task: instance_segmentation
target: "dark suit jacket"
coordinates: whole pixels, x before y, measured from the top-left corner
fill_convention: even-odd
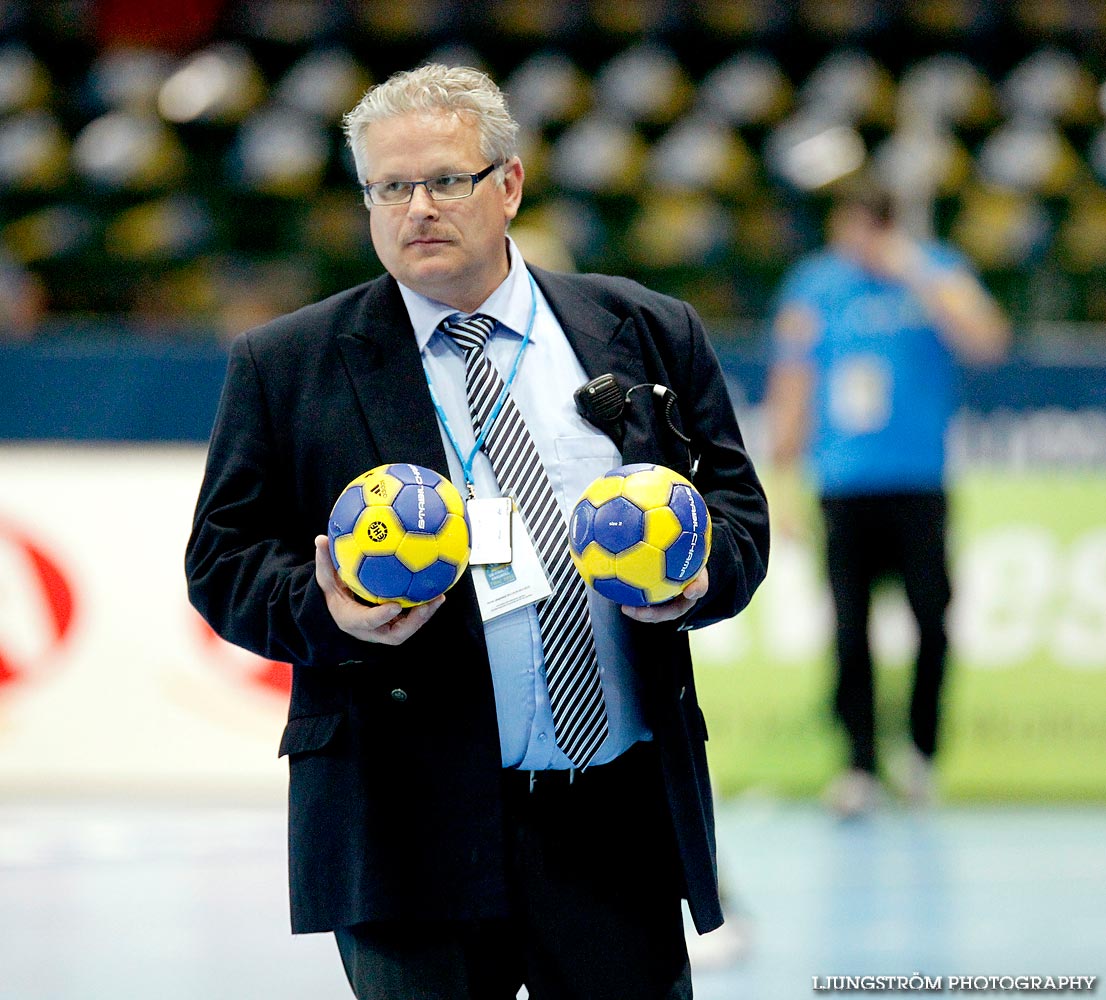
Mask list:
[[[506,913],[499,742],[487,651],[471,578],[466,573],[428,624],[397,649],[359,642],[336,628],[314,579],[313,538],[325,530],[331,505],[350,479],[379,463],[409,462],[446,472],[447,462],[412,330],[395,281],[386,276],[290,314],[235,340],[186,557],[190,600],[220,635],[242,647],[294,665],[289,719],[279,752],[290,756],[290,875],[293,931],[309,932],[380,919],[466,919]],[[681,425],[703,457],[697,480],[715,522],[708,589],[687,626],[731,617],[745,606],[767,570],[768,527],[765,497],[745,451],[715,356],[692,309],[624,279],[554,274],[531,269],[589,377],[612,371],[625,383],[660,382],[677,392]],[[633,661],[645,678],[645,710],[659,750],[693,918],[701,932],[720,924],[712,805],[704,748],[706,728],[696,695],[686,634],[673,624],[633,624]],[[648,404],[633,406],[622,448],[625,462],[651,461],[687,472],[687,452]]]

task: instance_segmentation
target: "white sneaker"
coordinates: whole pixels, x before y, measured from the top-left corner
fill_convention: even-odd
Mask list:
[[[860,769],[851,768],[841,774],[830,783],[824,794],[824,801],[835,812],[844,818],[858,816],[872,812],[880,803],[882,798],[882,789],[878,780],[874,774]]]
[[[937,783],[933,760],[923,754],[911,743],[888,764],[888,776],[896,793],[909,805],[916,808],[928,808],[937,803]]]

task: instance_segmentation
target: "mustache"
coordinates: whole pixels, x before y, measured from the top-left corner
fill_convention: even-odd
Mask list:
[[[445,229],[439,226],[426,226],[424,225],[415,227],[406,231],[403,235],[404,242],[410,242],[422,239],[438,239],[447,240],[452,238],[449,232]]]

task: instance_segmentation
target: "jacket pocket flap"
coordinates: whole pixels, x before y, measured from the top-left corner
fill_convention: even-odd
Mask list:
[[[340,714],[309,716],[290,719],[285,727],[281,741],[278,756],[282,756],[320,750],[327,746],[334,737],[344,716]]]

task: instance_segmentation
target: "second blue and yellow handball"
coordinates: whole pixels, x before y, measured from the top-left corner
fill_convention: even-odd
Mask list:
[[[587,584],[611,600],[624,605],[643,606],[662,603],[680,594],[703,568],[710,550],[712,525],[704,499],[687,478],[661,465],[633,464],[619,467],[592,482],[576,504],[570,523],[570,549],[575,566]]]

